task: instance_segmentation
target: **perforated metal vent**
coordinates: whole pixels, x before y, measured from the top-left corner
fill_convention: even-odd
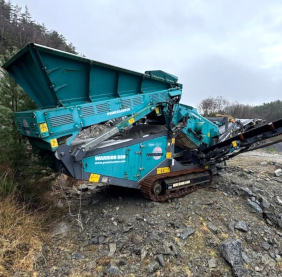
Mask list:
[[[74,123],[73,117],[72,114],[65,114],[67,115],[58,116],[49,118],[50,125],[51,127],[55,127],[64,125]]]
[[[17,129],[20,130],[22,129],[21,123],[17,121],[16,124]]]
[[[131,99],[123,99],[122,102],[123,107],[130,107],[131,105]]]
[[[164,93],[160,93],[159,96],[160,101],[165,101],[167,99],[167,95],[164,91]]]
[[[133,106],[137,106],[143,104],[143,97],[141,96],[137,97],[136,97],[132,99],[133,105]]]
[[[97,112],[98,114],[108,112],[109,110],[108,104],[107,103],[103,103],[101,104],[97,104],[96,106]]]
[[[159,95],[157,94],[153,94],[151,97],[153,102],[159,102]]]
[[[84,118],[85,117],[91,116],[95,114],[94,108],[93,106],[90,106],[86,107],[82,107],[81,110],[81,114]]]
[[[35,123],[30,123],[30,130],[35,132],[36,131],[36,127]]]

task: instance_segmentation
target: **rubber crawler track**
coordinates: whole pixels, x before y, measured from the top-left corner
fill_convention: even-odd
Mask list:
[[[207,186],[211,183],[212,179],[212,175],[210,171],[205,169],[199,168],[196,169],[179,171],[151,176],[147,178],[140,182],[141,187],[141,191],[144,197],[156,202],[163,202],[169,199],[173,198],[177,198],[193,192],[199,189],[203,188]],[[205,183],[206,184],[201,184],[189,187],[186,187],[175,191],[167,192],[166,194],[162,195],[156,195],[152,193],[152,185],[153,185],[155,181],[166,178],[179,176],[184,175],[191,173],[201,173],[204,172],[208,172],[210,175],[210,181]]]

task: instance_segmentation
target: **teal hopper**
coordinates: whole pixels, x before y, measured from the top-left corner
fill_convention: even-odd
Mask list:
[[[147,71],[143,74],[109,65],[91,60],[72,54],[31,43],[25,47],[3,66],[16,81],[35,102],[40,109],[53,108],[63,106],[64,107],[108,100],[116,98],[121,98],[154,92],[176,87],[182,88],[181,84],[177,84],[177,77],[161,71]]]

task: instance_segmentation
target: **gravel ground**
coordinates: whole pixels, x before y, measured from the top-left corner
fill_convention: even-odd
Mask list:
[[[282,152],[282,142],[278,143],[273,145],[273,146],[275,150],[275,151],[280,152]]]
[[[257,151],[239,156],[228,162],[228,167],[214,178],[212,185],[184,197],[163,203],[155,203],[144,199],[139,191],[128,189],[86,184],[80,188],[85,191],[81,192],[75,188],[66,188],[62,191],[54,192],[54,197],[60,199],[57,206],[68,206],[62,194],[66,193],[71,210],[52,226],[52,241],[45,246],[35,259],[35,271],[30,276],[173,276],[215,276],[282,276],[282,177],[276,177],[274,172],[282,166],[282,155]],[[14,276],[26,276],[19,272]]]

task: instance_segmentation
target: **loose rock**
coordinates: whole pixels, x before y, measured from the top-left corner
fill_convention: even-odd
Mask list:
[[[69,229],[69,225],[65,222],[61,222],[57,224],[56,224],[53,229],[52,236],[53,237],[61,235],[61,236],[65,236],[67,233]]]
[[[140,244],[142,241],[142,237],[140,235],[136,235],[132,237],[132,242],[135,244]]]
[[[270,207],[270,203],[268,202],[266,198],[262,197],[261,198],[261,207],[264,209],[268,209]]]
[[[275,173],[274,171],[276,177],[278,177],[282,176],[282,169],[280,168],[276,170],[275,169]]]
[[[240,194],[250,197],[254,194],[252,192],[249,188],[241,187],[238,189],[240,190]]]
[[[243,259],[246,264],[250,264],[251,262],[251,261],[248,256],[247,256],[245,252],[242,252],[242,257]]]
[[[270,249],[270,245],[266,242],[263,242],[262,246],[265,251],[266,249],[266,251]]]
[[[147,268],[148,272],[152,274],[152,273],[156,272],[159,268],[159,263],[157,262],[151,262],[153,263],[149,264]]]
[[[245,222],[243,221],[238,221],[235,226],[235,229],[245,232],[249,231],[248,230],[248,228]]]
[[[112,262],[108,265],[108,266],[106,270],[106,273],[109,275],[114,276],[121,275],[121,272],[119,268]]]
[[[158,256],[157,254],[157,258],[159,262],[159,264],[163,267],[165,267],[165,263],[166,264],[164,259],[163,254],[159,254]]]
[[[147,253],[147,252],[145,248],[143,247],[141,250],[141,259],[142,261],[145,257],[146,259]]]
[[[263,212],[261,208],[257,203],[252,201],[249,199],[247,200],[250,206],[262,217]]]
[[[235,227],[235,223],[236,222],[233,221],[229,222],[228,227],[230,231],[234,232]]]
[[[183,232],[181,236],[181,237],[184,241],[186,239],[196,231],[190,226],[187,226],[187,227]]]
[[[87,191],[88,190],[88,186],[86,184],[82,184],[78,186],[80,187],[76,188],[80,191]]]
[[[229,240],[225,241],[219,247],[220,252],[224,259],[231,265],[232,269],[233,272],[236,277],[241,277],[245,274],[247,274],[247,270],[244,268],[243,263],[242,252],[241,241],[238,239],[233,241]]]
[[[266,254],[266,256],[265,254],[262,258],[262,263],[271,267],[275,267],[276,265],[276,261],[270,257],[270,256]]]
[[[214,257],[212,258],[208,261],[209,267],[210,268],[215,268],[216,266],[216,261]]]
[[[79,253],[75,253],[72,255],[72,259],[78,260],[86,258],[81,254]]]
[[[116,243],[110,243],[109,248],[109,252],[108,256],[113,256],[116,251]]]
[[[93,191],[96,189],[97,185],[94,185],[90,184],[92,185],[88,184],[88,186],[87,184],[88,190]]]
[[[282,200],[278,195],[276,198],[277,204],[282,205]]]
[[[218,232],[218,228],[212,223],[208,223],[208,225],[207,225],[209,229],[210,230],[214,233],[216,234]]]

